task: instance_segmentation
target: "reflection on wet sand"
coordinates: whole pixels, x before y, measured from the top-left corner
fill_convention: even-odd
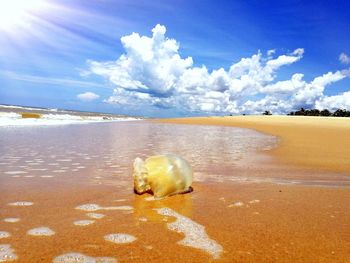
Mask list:
[[[349,196],[346,190],[350,183],[347,175],[314,172],[277,166],[260,152],[276,145],[276,138],[248,130],[223,127],[183,126],[143,123],[118,123],[52,127],[14,128],[0,130],[1,150],[0,163],[0,230],[3,236],[0,248],[0,258],[5,255],[20,262],[37,262],[38,257],[45,262],[63,262],[68,259],[96,260],[104,258],[110,262],[206,262],[214,260],[218,262],[247,261],[275,261],[282,256],[285,262],[295,262],[297,255],[308,261],[316,256],[340,261],[349,255],[344,242],[344,229],[349,229]],[[192,193],[155,200],[151,195],[134,195],[133,190],[132,165],[134,158],[170,152],[182,155],[194,168],[194,189]],[[308,195],[308,203],[301,199]],[[32,235],[27,232],[43,235]]]

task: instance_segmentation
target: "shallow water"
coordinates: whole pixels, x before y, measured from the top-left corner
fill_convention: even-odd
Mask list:
[[[246,188],[248,194],[254,189],[270,190],[285,185],[350,187],[349,176],[305,171],[276,166],[263,152],[276,146],[278,139],[272,136],[245,129],[226,127],[158,124],[146,122],[130,122],[125,123],[108,123],[46,127],[12,127],[0,128],[0,197],[0,231],[11,233],[1,240],[5,245],[10,244],[14,254],[20,262],[37,262],[38,257],[47,262],[56,258],[62,255],[85,255],[86,259],[105,257],[115,258],[120,262],[135,261],[174,262],[180,259],[184,262],[201,262],[215,259],[230,262],[236,255],[232,246],[238,237],[224,234],[231,228],[232,215],[232,209],[256,209],[249,214],[255,217],[262,212],[257,208],[265,206],[255,194],[244,201],[245,192],[237,201],[236,193]],[[162,200],[154,200],[148,195],[138,196],[133,194],[132,165],[134,159],[162,153],[176,153],[187,159],[194,169],[194,193],[176,196]],[[157,209],[168,207],[177,215],[184,216],[183,221],[199,227],[209,240],[224,251],[214,255],[202,248],[206,246],[181,244],[181,234],[186,233],[186,225],[180,226],[181,231],[174,233],[167,228],[168,223],[175,222],[176,217],[160,215]],[[110,233],[121,233],[135,237],[135,241],[129,244],[118,244],[104,240]],[[47,227],[54,235],[31,236],[28,231],[43,226]],[[227,229],[222,229],[213,221],[217,213],[225,218],[221,222]],[[5,218],[19,218],[17,223],[6,222]],[[179,256],[173,255],[173,250],[179,251]]]

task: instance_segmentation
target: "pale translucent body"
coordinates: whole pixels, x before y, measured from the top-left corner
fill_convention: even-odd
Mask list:
[[[149,157],[144,161],[140,158],[136,158],[134,162],[134,188],[137,193],[141,194],[150,191],[152,191],[155,197],[163,197],[179,193],[190,191],[193,178],[193,173],[191,167],[185,159],[173,154],[167,154],[165,155],[158,155]]]

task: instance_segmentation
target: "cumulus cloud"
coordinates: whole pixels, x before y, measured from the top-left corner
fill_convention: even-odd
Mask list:
[[[208,70],[205,65],[200,67],[194,66],[192,57],[181,57],[179,52],[180,44],[174,39],[166,38],[166,27],[158,24],[152,30],[152,36],[140,36],[137,32],[120,38],[125,51],[116,61],[88,61],[90,72],[101,76],[109,80],[115,87],[112,94],[105,102],[123,105],[149,105],[160,108],[184,109],[189,112],[198,112],[223,114],[230,113],[260,113],[266,110],[270,110],[274,113],[284,113],[299,107],[310,107],[321,106],[321,103],[331,103],[330,97],[324,96],[324,91],[327,86],[348,76],[349,71],[341,71],[329,72],[315,78],[309,82],[304,80],[304,75],[300,73],[294,73],[290,79],[276,81],[277,74],[279,69],[297,62],[302,59],[305,49],[299,48],[286,54],[276,55],[276,50],[268,50],[265,57],[259,50],[259,52],[232,64],[227,70],[223,68]],[[337,96],[334,100],[341,100]]]
[[[350,64],[350,58],[347,54],[343,53],[342,52],[339,56],[339,61],[344,64]]]
[[[98,99],[100,96],[92,92],[86,92],[84,93],[78,94],[77,97],[79,100],[86,102],[92,101]]]

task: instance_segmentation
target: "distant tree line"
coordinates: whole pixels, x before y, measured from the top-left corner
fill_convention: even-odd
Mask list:
[[[293,111],[287,114],[287,115],[298,116],[325,116],[344,117],[350,117],[350,111],[348,111],[345,109],[337,109],[336,111],[332,112],[327,109],[321,110],[321,111],[317,109],[307,109],[301,108],[301,109],[297,111]]]

